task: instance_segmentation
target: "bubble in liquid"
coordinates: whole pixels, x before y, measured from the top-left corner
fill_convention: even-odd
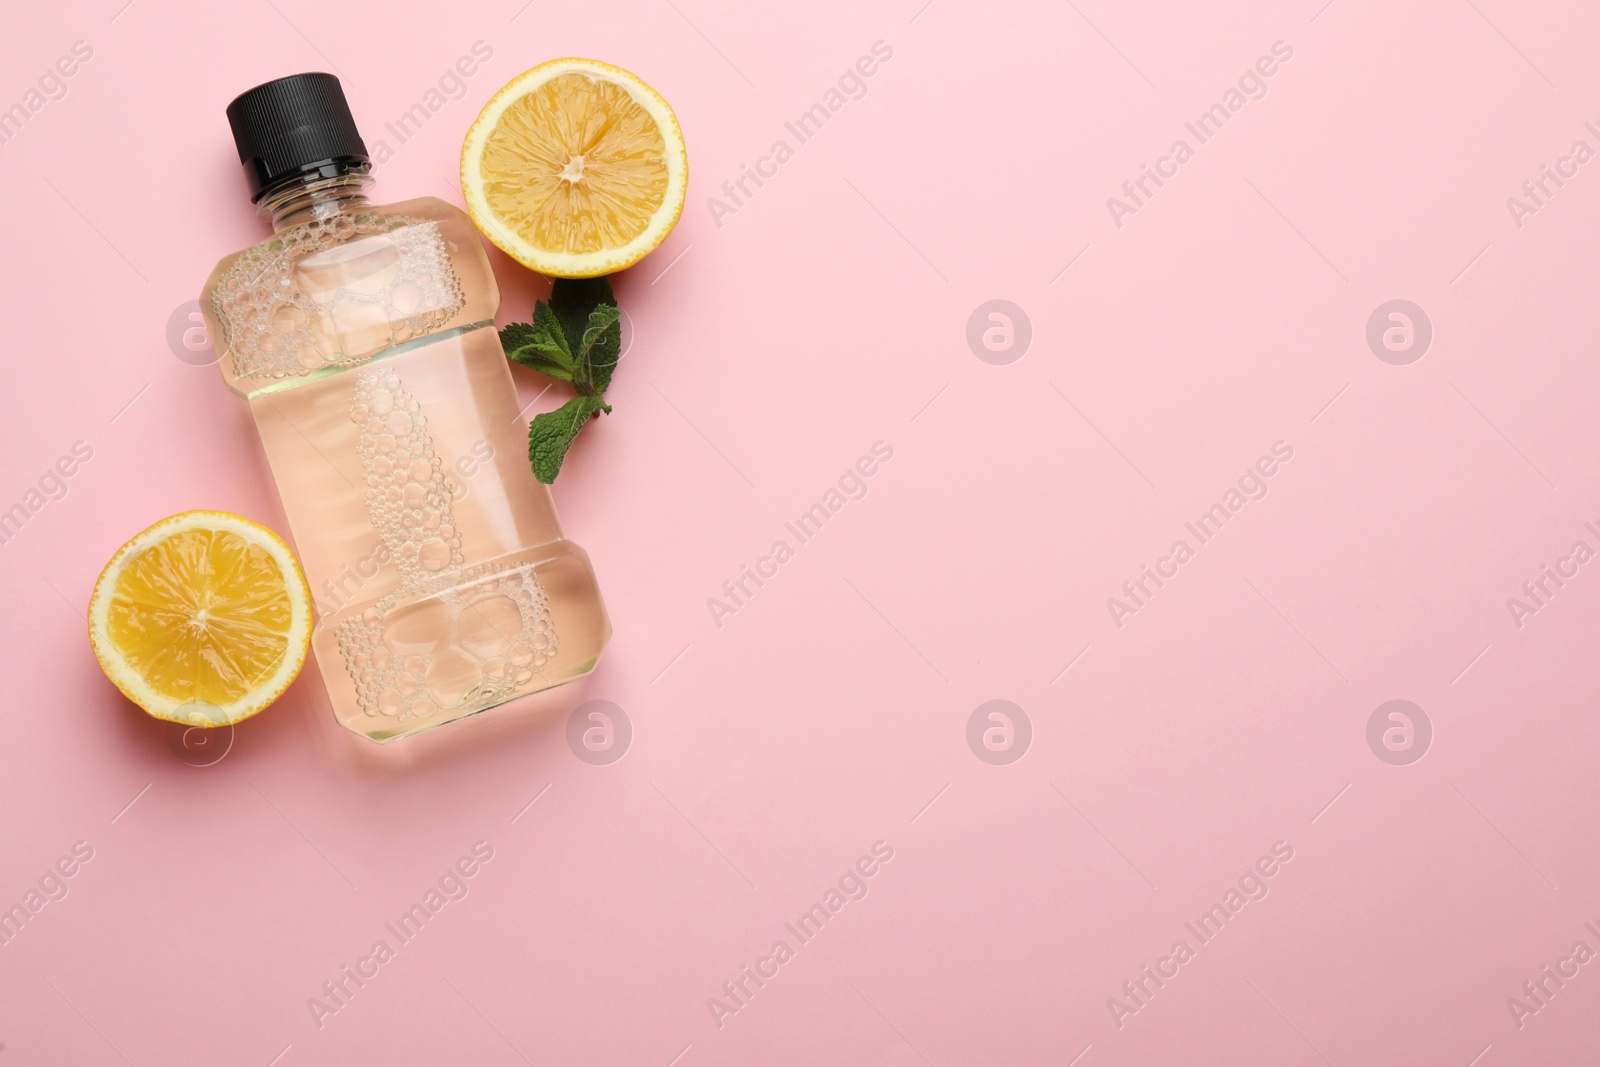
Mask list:
[[[423,297],[422,289],[418,285],[404,281],[395,286],[390,294],[390,302],[396,317],[404,318],[412,315],[421,304]]]
[[[388,389],[378,388],[373,391],[370,400],[371,411],[380,416],[388,415],[394,408],[394,396]]]
[[[512,600],[502,595],[496,594],[479,599],[464,609],[457,623],[456,641],[459,646],[477,657],[486,659],[503,653],[521,633],[522,623],[520,611]]]
[[[466,694],[480,679],[481,673],[476,661],[459,649],[448,649],[434,658],[427,671],[426,680],[429,695],[441,706],[450,707],[457,705]]]
[[[436,537],[424,541],[418,548],[418,556],[420,565],[426,570],[435,571],[442,569],[450,562],[452,553],[449,546],[442,540]]]
[[[281,304],[274,308],[271,314],[272,326],[281,333],[293,334],[306,324],[307,316],[303,310],[291,304]]]
[[[396,436],[404,436],[410,433],[412,429],[412,417],[404,411],[398,411],[390,414],[388,418],[388,430]]]

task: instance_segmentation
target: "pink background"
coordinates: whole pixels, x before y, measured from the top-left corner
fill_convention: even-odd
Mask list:
[[[8,11],[0,107],[16,102],[80,39],[94,54],[0,151],[9,334],[0,402],[0,510],[19,502],[78,440],[94,455],[0,550],[6,742],[0,750],[0,906],[15,904],[80,840],[94,856],[0,953],[0,1064],[751,1064],[1574,1064],[1591,1062],[1600,1033],[1600,964],[1589,962],[1537,1012],[1516,1020],[1506,1002],[1600,927],[1596,694],[1600,567],[1590,562],[1519,628],[1506,602],[1600,523],[1596,332],[1600,162],[1591,162],[1518,226],[1506,202],[1600,120],[1593,6],[1484,0],[1009,4],[948,0],[760,6],[721,0],[347,4],[99,0]],[[556,488],[565,527],[594,557],[617,634],[587,689],[381,752],[333,725],[314,667],[210,765],[120,698],[94,666],[82,620],[94,577],[121,541],[164,514],[206,506],[283,524],[244,406],[166,332],[220,256],[260,239],[222,113],[234,93],[307,68],[339,72],[367,138],[395,147],[376,196],[452,199],[460,138],[484,99],[526,66],[575,53],[635,69],[674,104],[692,153],[689,205],[667,244],[617,282],[635,334],[610,396],[617,411],[585,432]],[[706,605],[879,440],[894,459],[720,629]],[[494,850],[468,887],[320,1026],[308,1004],[479,840]],[[1121,628],[1106,606],[1280,440],[1294,459]],[[1105,203],[1169,146],[1279,40],[1294,56],[1120,228]],[[614,701],[632,722],[632,748],[608,766],[577,759],[564,724],[577,698]],[[1420,361],[1391,366],[1367,346],[1368,316],[1393,298],[1421,305],[1435,336]],[[1416,702],[1434,730],[1424,759],[1391,766],[1367,746],[1368,716],[1394,698]],[[994,698],[1021,706],[1033,729],[1024,758],[993,766],[967,746],[968,717]],[[968,317],[993,298],[1024,309],[1033,339],[1020,360],[994,366],[968,348]],[[894,855],[809,944],[785,929],[880,840]],[[1209,945],[1185,930],[1279,841],[1294,854]],[[384,134],[478,40],[494,57],[404,146]],[[880,40],[894,54],[806,145],[784,130]],[[1107,1001],[1182,938],[1195,956],[1119,1026]],[[738,1011],[715,1020],[707,1002],[784,938],[797,951]],[[784,138],[796,153],[734,213],[717,218],[706,202]],[[496,254],[507,319],[523,317],[548,285]],[[518,370],[528,402],[546,383]]]

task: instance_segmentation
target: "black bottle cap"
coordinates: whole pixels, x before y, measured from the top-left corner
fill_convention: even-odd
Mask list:
[[[303,73],[264,83],[241,94],[228,105],[226,112],[254,203],[288,179],[318,176],[334,177],[369,163],[368,151],[358,131],[337,76],[325,73]]]

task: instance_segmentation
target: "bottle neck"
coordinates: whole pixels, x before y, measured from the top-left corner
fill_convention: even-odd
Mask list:
[[[363,210],[371,206],[367,191],[373,180],[363,168],[331,177],[317,177],[291,183],[262,197],[258,204],[258,214],[269,220],[275,233],[294,226],[350,212]]]

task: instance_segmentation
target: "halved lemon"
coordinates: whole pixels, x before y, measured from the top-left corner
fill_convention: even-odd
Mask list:
[[[141,532],[117,551],[98,579],[89,606],[89,634],[94,653],[107,677],[131,700],[155,718],[204,727],[228,726],[256,714],[280,696],[303,668],[313,625],[310,592],[299,565],[288,545],[269,529],[233,513],[195,510],[172,516]]]
[[[590,59],[564,58],[547,62],[518,75],[488,102],[465,137],[460,176],[467,209],[475,224],[492,242],[522,264],[544,275],[575,278],[599,276],[627,268],[660,245],[680,217],[686,196],[687,155],[680,126],[666,101],[632,72]]]

